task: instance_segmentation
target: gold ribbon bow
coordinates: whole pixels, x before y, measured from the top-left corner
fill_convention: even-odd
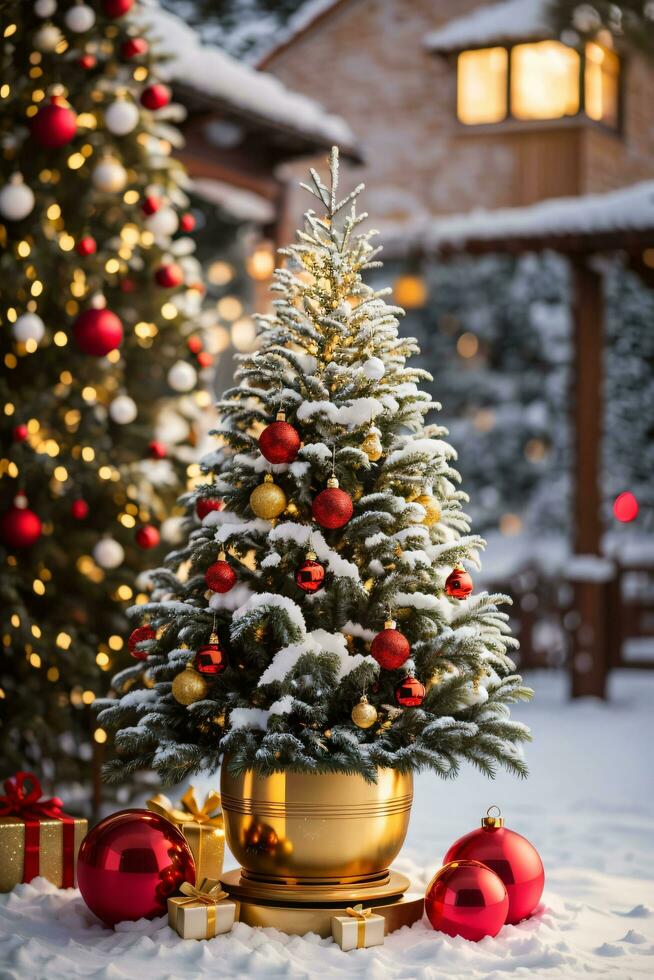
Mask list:
[[[347,907],[346,910],[347,915],[357,919],[357,944],[356,948],[364,948],[365,942],[365,936],[366,920],[371,914],[371,909],[365,908],[360,903],[352,907]]]
[[[222,890],[219,882],[210,883],[210,880],[205,878],[200,883],[199,887],[190,884],[190,882],[184,882],[179,889],[187,897],[178,901],[177,906],[189,906],[197,903],[206,906],[206,926],[205,939],[214,938],[216,926],[216,904],[229,896]]]
[[[195,789],[192,785],[182,797],[177,808],[172,803],[168,797],[161,793],[146,802],[147,808],[159,814],[174,823],[179,825],[191,822],[195,822],[209,826],[223,827],[223,821],[220,793],[211,790],[206,796],[203,805],[199,804]]]

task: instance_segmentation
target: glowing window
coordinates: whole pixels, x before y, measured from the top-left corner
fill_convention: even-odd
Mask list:
[[[595,43],[591,42],[586,45],[585,86],[584,90],[585,100],[585,112],[591,119],[603,122],[616,128],[618,123],[619,89],[619,59],[615,53]]]
[[[507,116],[507,84],[508,54],[505,48],[495,47],[486,49],[466,51],[459,54],[457,64],[457,113],[459,121],[468,125],[499,122]]]
[[[536,43],[515,45],[511,50],[511,112],[516,119],[553,119],[576,114],[579,110],[579,55],[577,51],[556,41],[545,41]]]

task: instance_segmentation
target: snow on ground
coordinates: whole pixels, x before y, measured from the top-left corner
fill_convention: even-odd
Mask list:
[[[469,770],[452,784],[425,773],[417,777],[415,803],[409,835],[397,867],[411,874],[419,888],[426,884],[452,840],[474,827],[489,805],[500,804],[508,826],[529,837],[542,853],[547,877],[542,909],[529,921],[503,929],[498,937],[474,944],[435,933],[422,922],[389,936],[383,947],[342,953],[332,941],[311,936],[299,938],[237,924],[231,934],[206,942],[182,941],[160,920],[121,924],[114,932],[103,927],[86,908],[76,890],[58,891],[41,879],[0,898],[0,980],[92,977],[102,980],[127,980],[147,973],[148,980],[204,977],[367,978],[498,980],[505,976],[572,979],[593,976],[627,980],[654,975],[654,779],[650,748],[654,734],[654,672],[624,671],[613,674],[610,703],[566,701],[565,676],[544,672],[530,677],[537,699],[514,712],[533,727],[534,743],[527,750],[532,775],[525,783],[502,773],[493,783]]]

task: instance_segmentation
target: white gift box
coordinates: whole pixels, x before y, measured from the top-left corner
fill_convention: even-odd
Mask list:
[[[205,879],[197,889],[185,882],[181,889],[184,895],[168,898],[168,923],[184,939],[205,940],[230,931],[235,921],[237,908],[236,903],[226,898],[226,893],[221,890],[220,883]]]
[[[332,935],[343,951],[348,951],[353,949],[370,947],[384,944],[385,918],[358,905],[348,910],[345,916],[333,916],[331,921],[332,927]]]

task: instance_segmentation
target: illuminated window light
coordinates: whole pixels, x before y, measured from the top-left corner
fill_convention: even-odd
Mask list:
[[[511,114],[519,120],[552,119],[576,114],[579,109],[579,55],[577,51],[557,41],[550,40],[535,43],[515,45],[511,51]]]
[[[507,116],[507,89],[508,53],[502,46],[486,49],[460,52],[457,61],[457,118],[466,125],[498,122]]]

